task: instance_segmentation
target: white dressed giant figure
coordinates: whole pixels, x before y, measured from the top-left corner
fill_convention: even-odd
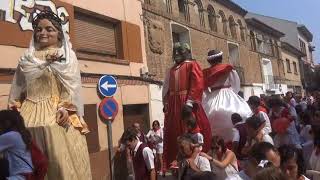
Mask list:
[[[234,113],[240,114],[243,119],[250,117],[252,113],[250,108],[243,98],[242,98],[237,94],[240,90],[240,81],[239,77],[237,73],[231,65],[227,64],[221,64],[222,60],[223,52],[214,50],[210,50],[208,54],[208,59],[206,60],[210,63],[211,67],[203,70],[205,81],[205,89],[202,102],[205,111],[209,120],[211,126],[212,134],[214,135],[218,135],[224,138],[226,142],[231,141],[233,136],[232,130],[233,126],[231,119],[231,115]]]

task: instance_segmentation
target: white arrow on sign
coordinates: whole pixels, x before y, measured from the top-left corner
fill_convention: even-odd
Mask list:
[[[105,83],[101,85],[101,87],[108,91],[109,91],[109,88],[116,88],[117,87],[116,84],[108,84],[108,81],[105,82]]]

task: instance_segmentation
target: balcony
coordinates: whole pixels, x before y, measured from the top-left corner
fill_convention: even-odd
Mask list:
[[[234,68],[238,74],[238,75],[240,79],[240,84],[245,84],[245,79],[244,68],[239,66],[234,66]]]
[[[270,75],[264,75],[264,83],[265,85],[267,90],[274,90],[278,88],[278,86],[279,85],[275,84],[275,81],[274,76]]]

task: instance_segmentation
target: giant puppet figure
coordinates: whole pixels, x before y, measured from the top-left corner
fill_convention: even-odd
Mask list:
[[[246,102],[237,94],[240,90],[240,81],[239,77],[237,73],[231,65],[227,64],[222,64],[223,52],[215,50],[209,51],[207,61],[210,63],[211,67],[204,69],[205,89],[202,104],[204,108],[210,123],[213,135],[218,135],[223,137],[226,142],[231,141],[233,136],[232,130],[233,126],[231,119],[231,115],[234,113],[240,114],[243,119],[248,118],[252,113],[250,108]]]
[[[187,44],[175,43],[173,51],[173,56],[175,63],[173,67],[169,71],[166,78],[163,89],[163,97],[165,118],[164,125],[164,162],[167,167],[174,159],[175,161],[178,149],[177,141],[177,137],[186,132],[186,128],[182,116],[189,114],[193,115],[196,119],[200,130],[204,137],[204,142],[203,149],[206,153],[210,146],[211,132],[209,123],[205,113],[201,104],[204,84],[202,71],[199,65],[191,56],[190,46]]]
[[[60,18],[52,12],[46,11],[42,11],[34,18],[32,23],[34,31],[30,46],[20,58],[12,84],[9,100],[9,108],[19,110],[24,119],[26,125],[30,131],[34,140],[48,157],[49,163],[47,179],[52,180],[88,180],[92,179],[91,174],[89,157],[86,140],[84,134],[88,132],[87,126],[83,119],[83,106],[80,95],[81,85],[80,71],[78,65],[78,61],[70,43],[68,34],[63,32]]]

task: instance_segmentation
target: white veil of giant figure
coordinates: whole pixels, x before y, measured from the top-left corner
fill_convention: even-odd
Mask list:
[[[68,34],[62,32],[61,19],[51,12],[45,11],[38,14],[33,21],[34,34],[29,47],[19,61],[13,81],[9,98],[9,108],[15,108],[19,110],[25,121],[26,126],[28,127],[35,141],[48,157],[49,161],[49,167],[47,177],[50,180],[88,180],[92,179],[91,174],[89,157],[86,140],[84,134],[88,132],[87,126],[83,119],[83,106],[80,95],[81,85],[81,79],[78,65],[78,61],[70,43]]]

